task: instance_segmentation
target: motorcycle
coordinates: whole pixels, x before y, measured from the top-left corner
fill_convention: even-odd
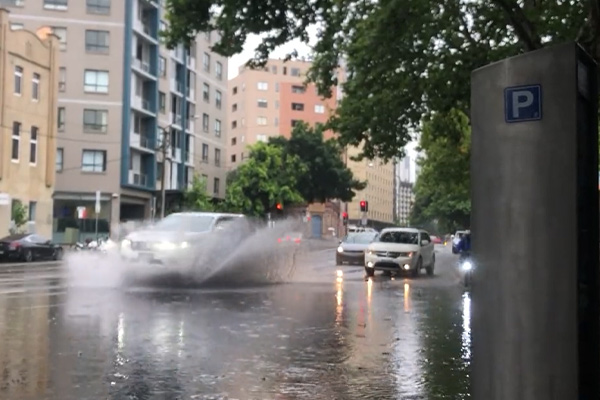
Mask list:
[[[464,285],[465,287],[469,287],[471,285],[473,266],[472,260],[469,258],[464,258],[461,262],[460,267],[463,274],[463,279]]]

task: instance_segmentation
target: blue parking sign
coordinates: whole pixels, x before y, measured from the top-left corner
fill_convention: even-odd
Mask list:
[[[542,100],[541,85],[527,85],[521,86],[505,88],[504,92],[505,114],[505,122],[510,123],[542,120]]]

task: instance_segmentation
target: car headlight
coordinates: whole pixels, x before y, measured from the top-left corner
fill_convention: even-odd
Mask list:
[[[185,241],[181,243],[180,247],[183,249],[189,247],[189,243]]]
[[[370,255],[374,254],[373,250],[371,250],[367,249],[365,252],[365,253]]]
[[[125,240],[122,240],[121,245],[122,248],[130,248],[131,246],[131,240],[127,239],[123,239]]]
[[[466,271],[470,271],[472,268],[473,267],[471,262],[467,261],[462,264],[462,269]]]
[[[337,248],[337,252],[339,253],[342,253],[344,250],[342,246],[340,246]]]

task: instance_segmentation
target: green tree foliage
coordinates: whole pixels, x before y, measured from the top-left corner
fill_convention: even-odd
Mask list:
[[[28,219],[28,212],[27,208],[20,200],[14,199],[11,206],[11,219],[14,224],[14,230],[13,228],[14,233],[18,232],[21,227],[27,223]]]
[[[297,175],[298,183],[297,187],[305,202],[309,203],[318,202],[325,202],[331,199],[339,199],[343,201],[351,201],[354,197],[357,190],[362,190],[366,187],[366,183],[355,179],[351,170],[347,168],[343,161],[343,150],[337,141],[332,139],[324,140],[324,125],[318,124],[314,129],[305,123],[299,123],[294,128],[289,139],[282,137],[274,137],[269,140],[269,144],[281,147],[286,155],[296,155],[306,167],[304,174]]]
[[[415,186],[415,202],[412,210],[411,224],[425,226],[437,225],[441,231],[446,232],[453,231],[458,228],[469,227],[470,213],[470,151],[471,137],[468,117],[459,110],[454,109],[445,114],[439,113],[424,121],[422,133],[420,140],[420,147],[425,156],[418,161],[421,167],[421,171]]]
[[[212,49],[228,57],[241,51],[249,34],[265,34],[265,39],[257,48],[251,66],[263,65],[273,49],[293,39],[308,41],[307,27],[319,25],[318,43],[314,46],[314,63],[308,79],[316,82],[322,95],[330,95],[332,86],[337,83],[337,69],[343,56],[347,72],[346,94],[330,124],[339,133],[342,145],[364,143],[363,154],[369,157],[377,155],[387,159],[401,155],[405,144],[411,140],[411,128],[419,128],[423,115],[435,112],[446,113],[455,108],[469,114],[470,71],[508,56],[569,40],[578,40],[596,59],[600,61],[600,14],[598,1],[564,0],[383,0],[379,2],[323,0],[273,0],[269,2],[236,0],[167,0],[169,29],[164,36],[168,45],[173,46],[179,42],[192,40],[199,31],[218,30],[222,38]]]
[[[234,174],[229,177],[225,203],[224,207],[231,211],[241,212],[253,216],[263,216],[274,209],[277,202],[283,205],[303,202],[302,194],[298,191],[298,178],[306,173],[306,167],[297,156],[285,153],[283,148],[263,143],[258,143],[250,147],[249,158],[235,170]]]
[[[192,211],[203,211],[208,212],[217,210],[214,203],[213,204],[212,198],[208,193],[206,180],[200,176],[196,174],[193,179],[191,187],[185,190],[183,197],[183,205],[185,209]]]

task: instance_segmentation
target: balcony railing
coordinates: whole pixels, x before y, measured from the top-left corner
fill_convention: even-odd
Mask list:
[[[140,145],[141,147],[153,150],[154,148],[153,144],[153,140],[151,138],[144,136],[140,136]]]
[[[135,67],[149,74],[151,74],[149,61],[144,61],[137,58],[134,58],[134,59],[133,63]]]
[[[174,125],[182,126],[182,117],[183,116],[172,113],[171,114],[171,123],[176,124]]]
[[[139,171],[129,171],[129,183],[134,185],[143,186],[145,187],[148,186],[148,175],[144,174]]]
[[[171,79],[170,86],[171,91],[174,92],[181,94],[183,94],[183,86],[184,86],[182,82],[177,81],[173,79]]]
[[[186,130],[193,132],[195,131],[195,124],[193,119],[187,119],[186,122]]]

